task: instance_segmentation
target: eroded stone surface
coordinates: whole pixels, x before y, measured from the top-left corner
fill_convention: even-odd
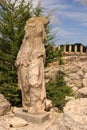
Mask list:
[[[64,112],[63,116],[60,120],[59,125],[59,130],[87,130],[87,98],[79,98],[81,99],[72,100],[68,102],[64,108]]]
[[[0,116],[7,114],[7,112],[9,112],[11,108],[10,105],[10,104],[1,93],[0,95]]]
[[[83,97],[87,97],[87,87],[83,87],[85,88],[82,88],[78,90],[78,94]]]
[[[6,120],[1,120],[0,123],[0,130],[9,130],[10,128],[10,124],[6,122],[4,121]]]

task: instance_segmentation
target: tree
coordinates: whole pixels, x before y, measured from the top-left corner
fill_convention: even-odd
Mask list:
[[[43,13],[44,7],[43,9],[42,4],[40,0],[39,0],[37,5],[36,6],[33,11],[35,16],[40,17],[38,16],[43,16],[44,11]]]
[[[18,90],[17,83],[17,75],[16,70],[14,64],[17,53],[22,42],[22,41],[24,34],[24,27],[27,19],[33,16],[32,7],[32,1],[30,1],[27,3],[25,3],[25,0],[22,0],[17,6],[17,0],[16,0],[13,2],[10,1],[12,0],[0,0],[0,92],[4,94],[7,98],[13,105],[20,104],[21,100],[20,95],[20,91]]]
[[[47,98],[51,99],[53,103],[54,107],[58,107],[61,111],[62,110],[66,102],[65,99],[66,96],[74,96],[74,94],[71,88],[72,87],[67,86],[66,82],[64,78],[64,74],[60,69],[57,73],[55,80],[53,80],[49,81],[46,85],[47,94]]]

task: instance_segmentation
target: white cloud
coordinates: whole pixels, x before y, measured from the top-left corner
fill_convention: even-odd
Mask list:
[[[74,0],[75,2],[79,2],[83,5],[87,5],[87,0]]]
[[[82,25],[86,23],[87,23],[87,13],[78,12],[70,11],[59,11],[58,14],[69,18],[79,22],[80,23],[82,23]]]
[[[56,40],[55,38],[56,42],[56,45],[67,43],[68,41],[72,42],[69,40],[74,38],[72,37],[76,36],[76,33],[73,31],[65,30],[64,28],[60,27],[56,27],[52,29],[52,31],[56,36]]]

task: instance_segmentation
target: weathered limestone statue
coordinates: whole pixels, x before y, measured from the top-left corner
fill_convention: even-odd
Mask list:
[[[45,106],[46,93],[45,89],[44,72],[44,68],[45,52],[44,43],[46,39],[46,35],[45,28],[46,26],[49,22],[49,20],[43,17],[33,17],[28,20],[25,27],[25,34],[23,42],[18,53],[17,58],[15,64],[17,68],[18,76],[18,85],[22,92],[22,102],[24,110],[26,110],[30,113],[36,114],[44,112]]]

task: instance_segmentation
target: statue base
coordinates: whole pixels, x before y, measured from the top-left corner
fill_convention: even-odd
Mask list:
[[[29,122],[34,123],[43,123],[49,119],[49,114],[50,113],[46,112],[40,114],[34,115],[36,114],[30,114],[26,112],[23,111],[23,108],[16,108],[18,109],[14,110],[14,115],[18,117],[22,118]]]

